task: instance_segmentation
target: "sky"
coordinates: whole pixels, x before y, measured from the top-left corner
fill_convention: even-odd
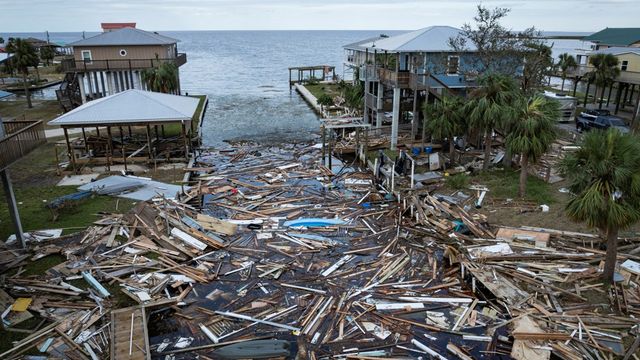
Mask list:
[[[139,28],[158,31],[177,30],[354,30],[411,30],[433,25],[448,25],[458,27],[467,22],[471,22],[477,6],[478,0],[0,0],[0,32],[85,31],[100,31],[100,22],[137,22]],[[508,7],[512,11],[502,23],[516,31],[532,26],[544,31],[596,31],[606,27],[640,27],[640,0],[513,0],[499,1],[482,1],[485,7]]]

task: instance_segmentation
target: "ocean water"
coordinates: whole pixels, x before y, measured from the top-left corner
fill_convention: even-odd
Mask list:
[[[222,146],[225,140],[284,141],[307,140],[319,131],[319,122],[316,115],[295,91],[290,91],[288,83],[288,67],[314,65],[336,65],[336,74],[342,77],[342,65],[344,58],[343,45],[380,34],[380,31],[177,31],[161,33],[179,39],[178,50],[187,54],[187,63],[180,67],[181,89],[190,94],[205,94],[209,96],[209,104],[202,127],[203,143],[212,146]],[[82,39],[82,32],[76,33],[50,33],[50,41],[65,44]],[[44,33],[10,34],[0,34],[5,38],[12,36],[46,38]],[[55,99],[55,91],[51,88],[34,96]],[[97,34],[86,32],[87,37]]]
[[[188,62],[180,68],[181,86],[183,91],[192,94],[205,94],[209,96],[209,103],[202,129],[203,140],[206,145],[221,146],[225,140],[277,141],[282,142],[309,139],[319,130],[319,123],[316,116],[296,92],[288,90],[288,67],[314,65],[336,65],[336,73],[342,77],[344,56],[343,45],[383,33],[393,35],[400,32],[376,30],[372,31],[178,31],[161,33],[179,39],[178,51],[187,53]],[[575,53],[577,49],[585,47],[581,41],[555,40],[554,45],[554,58],[563,52]],[[57,43],[66,44],[83,38],[82,32],[72,33],[50,33],[50,40]],[[5,39],[10,36],[46,38],[45,33],[0,33]],[[34,95],[41,98],[55,99],[54,88],[50,88]],[[87,37],[97,34],[86,32]]]

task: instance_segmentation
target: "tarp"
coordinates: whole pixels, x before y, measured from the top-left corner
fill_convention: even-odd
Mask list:
[[[12,95],[16,95],[15,94],[8,92],[0,90],[0,99],[12,96]]]
[[[111,176],[106,178],[80,186],[78,190],[88,190],[98,192],[103,192],[112,188],[129,189],[132,183],[139,185],[129,191],[118,194],[111,193],[110,195],[141,201],[146,201],[159,196],[163,196],[167,198],[175,198],[178,193],[182,191],[182,187],[180,186],[160,182],[137,177],[119,176]]]

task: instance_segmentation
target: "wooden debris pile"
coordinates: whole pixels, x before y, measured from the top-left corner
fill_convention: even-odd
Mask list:
[[[34,345],[53,356],[68,358],[158,358],[193,359],[196,353],[205,358],[299,357],[304,359],[439,358],[482,359],[487,358],[548,359],[551,353],[564,359],[603,359],[635,350],[622,347],[623,340],[635,335],[640,299],[637,283],[640,263],[624,262],[625,287],[618,284],[607,291],[596,279],[604,254],[596,236],[536,229],[491,229],[484,218],[439,195],[398,198],[376,186],[371,174],[355,170],[333,172],[320,164],[320,150],[302,143],[275,147],[240,146],[226,150],[202,152],[186,171],[191,172],[190,189],[177,200],[158,198],[141,204],[124,216],[108,215],[84,232],[39,243],[30,254],[7,250],[12,256],[0,257],[4,270],[16,269],[31,257],[60,252],[67,259],[41,276],[25,276],[22,271],[4,273],[0,301],[22,311],[8,310],[2,319],[33,313],[47,320],[0,358],[12,358]],[[623,246],[622,260],[636,261],[634,238]]]

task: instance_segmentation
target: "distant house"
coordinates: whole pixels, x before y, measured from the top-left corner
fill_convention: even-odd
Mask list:
[[[69,110],[88,101],[117,93],[129,89],[147,89],[142,80],[142,70],[156,67],[165,62],[172,63],[179,67],[187,62],[186,54],[178,52],[177,44],[178,40],[153,32],[146,31],[135,28],[135,23],[102,23],[104,32],[98,35],[68,44],[73,50],[73,58],[64,60],[62,64],[67,76],[57,92],[58,98],[65,110]],[[178,76],[178,95],[180,81]]]
[[[573,79],[574,85],[574,97],[577,90],[577,84],[582,81],[586,84],[585,94],[589,92],[589,88],[593,85],[589,75],[593,68],[589,59],[596,54],[610,54],[616,56],[619,61],[620,74],[610,85],[603,101],[607,106],[611,103],[615,104],[614,114],[627,105],[632,105],[632,117],[637,117],[640,113],[640,28],[607,28],[581,39],[594,43],[592,51],[577,55],[577,60],[580,65],[569,73],[569,77]],[[586,94],[583,103],[589,102]]]
[[[421,121],[421,107],[426,102],[432,102],[445,94],[464,95],[468,89],[476,87],[477,74],[483,71],[479,66],[480,62],[476,51],[472,48],[463,52],[457,52],[449,45],[449,40],[459,35],[462,30],[448,26],[433,26],[393,36],[381,36],[342,46],[346,53],[345,65],[352,68],[358,68],[359,80],[364,82],[364,120],[381,128],[387,113],[391,112],[392,133],[391,140],[391,149],[397,146],[398,130],[402,119],[411,119],[411,133],[413,139]]]
[[[606,28],[583,38],[583,41],[589,41],[595,43],[595,47],[594,50],[604,49],[614,47],[631,47],[640,48],[640,28]]]
[[[128,27],[131,28],[135,28],[137,23],[133,22],[128,22],[130,23],[101,23],[101,27],[104,33],[105,32],[109,32],[117,30]]]
[[[28,43],[36,49],[36,51],[40,52],[40,49],[44,47],[49,47],[55,50],[55,49],[63,47],[62,46],[62,45],[51,42],[45,41],[47,40],[43,40],[36,38],[30,37],[23,39],[23,40]]]

